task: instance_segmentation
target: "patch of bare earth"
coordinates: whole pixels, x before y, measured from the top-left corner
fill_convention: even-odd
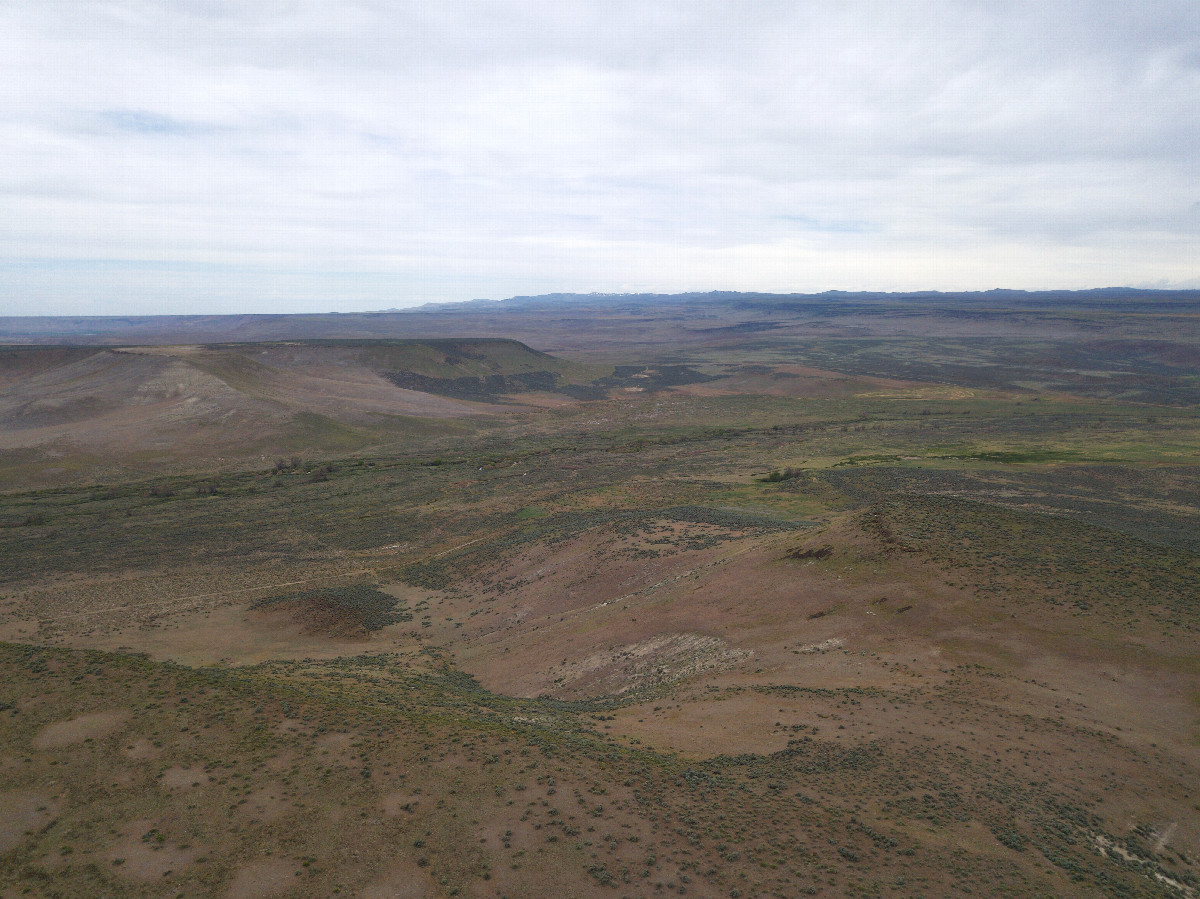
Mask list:
[[[201,769],[189,767],[174,767],[166,770],[161,774],[159,780],[161,785],[168,789],[186,789],[201,786],[210,782],[212,778]]]
[[[227,899],[257,899],[261,897],[278,895],[287,891],[298,883],[295,874],[297,863],[281,859],[264,859],[245,866],[237,872],[224,894]]]
[[[343,760],[353,754],[351,744],[355,739],[352,734],[343,732],[336,732],[323,734],[317,738],[316,743],[321,755],[331,755]]]
[[[470,608],[464,628],[447,627],[435,618],[430,636],[452,640],[458,663],[493,690],[527,696],[570,690],[576,695],[623,691],[653,682],[669,682],[699,671],[719,670],[743,659],[744,644],[726,634],[709,612],[691,601],[693,592],[730,558],[754,543],[738,537],[713,546],[706,528],[696,527],[683,536],[672,529],[657,529],[658,539],[695,543],[699,548],[658,543],[649,557],[642,552],[642,537],[589,532],[555,545],[527,550],[499,571],[482,573],[471,590],[496,597],[479,610]],[[461,609],[446,609],[456,622],[463,621]],[[651,665],[648,660],[660,655],[666,664]],[[687,609],[677,600],[687,598]]]
[[[285,794],[285,786],[273,780],[240,800],[237,809],[238,818],[249,823],[268,823],[276,821],[287,815],[292,809],[289,798]]]
[[[553,669],[556,694],[562,697],[613,695],[639,689],[655,687],[733,667],[747,660],[753,654],[748,650],[732,648],[721,638],[695,633],[666,633],[642,641],[592,653],[582,659],[567,662]]]
[[[34,749],[46,750],[62,748],[106,736],[119,728],[130,714],[124,710],[115,710],[88,714],[70,720],[52,724],[43,729],[33,740]]]
[[[149,739],[142,738],[125,747],[124,752],[127,757],[137,760],[151,759],[157,756],[160,752],[159,748],[154,745]]]
[[[305,624],[277,610],[262,612],[240,603],[196,611],[189,610],[174,616],[117,630],[98,639],[75,637],[70,642],[109,649],[134,648],[158,659],[168,659],[189,665],[234,664],[252,664],[270,659],[323,659],[412,644],[399,626],[391,626],[370,634],[359,633],[335,639],[323,634],[309,633]]]
[[[361,899],[421,899],[438,895],[434,887],[431,877],[413,860],[398,860],[384,873],[380,875],[363,887],[357,894]]]

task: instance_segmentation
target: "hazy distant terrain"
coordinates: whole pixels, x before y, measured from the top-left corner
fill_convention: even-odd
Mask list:
[[[15,895],[708,896],[1107,895],[1193,897],[1200,883],[1200,294],[1098,291],[1044,294],[560,296],[366,315],[0,320],[0,715],[0,882]]]
[[[1115,337],[1194,341],[1200,329],[1200,291],[1153,291],[1125,288],[1082,291],[996,291],[965,293],[869,293],[775,294],[723,292],[684,294],[561,294],[425,306],[403,311],[340,314],[135,316],[131,317],[0,317],[0,336],[6,343],[173,344],[343,338],[425,338],[447,336],[499,336],[524,339],[559,350],[565,346],[628,349],[667,338],[702,343],[782,330],[788,336],[938,336],[1067,338],[1105,334]]]

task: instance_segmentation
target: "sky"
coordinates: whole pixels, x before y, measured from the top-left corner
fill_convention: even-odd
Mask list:
[[[0,315],[350,311],[554,292],[603,292],[1054,289],[1128,285],[1200,288],[1200,4],[1192,0],[781,2],[770,0],[572,0],[389,2],[378,0],[3,0],[0,4]]]

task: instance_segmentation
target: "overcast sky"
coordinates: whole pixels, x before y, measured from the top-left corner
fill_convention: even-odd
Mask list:
[[[549,0],[545,2],[273,2],[269,0],[3,0],[0,4],[0,315],[353,310],[557,291],[1077,288],[1128,284],[1200,287],[1200,2],[1054,0],[986,2],[833,2]]]

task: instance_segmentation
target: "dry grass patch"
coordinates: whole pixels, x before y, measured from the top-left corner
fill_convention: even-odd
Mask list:
[[[31,790],[15,790],[0,793],[0,854],[20,845],[28,834],[41,827],[55,816],[58,805],[42,793]]]
[[[122,838],[106,850],[103,855],[111,871],[121,879],[153,883],[159,882],[170,873],[181,872],[192,866],[203,853],[201,849],[193,846],[183,846],[172,840],[149,820],[140,820],[131,823],[124,828]]]

